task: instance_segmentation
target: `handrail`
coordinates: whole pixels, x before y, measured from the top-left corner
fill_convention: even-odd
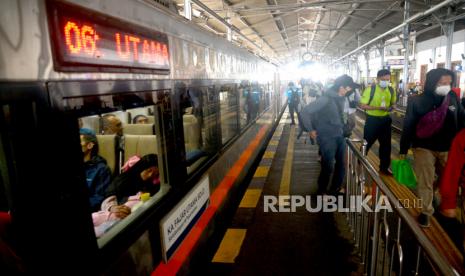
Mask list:
[[[348,149],[363,166],[371,177],[375,182],[377,186],[392,204],[394,210],[395,209],[397,213],[402,220],[410,229],[420,246],[425,252],[436,268],[440,271],[442,275],[460,275],[450,264],[447,260],[434,246],[424,233],[416,221],[402,205],[400,201],[381,179],[379,175],[363,154],[359,151],[359,147],[354,143],[359,143],[363,141],[357,140],[346,139]],[[372,275],[376,274],[372,266],[370,273]],[[375,223],[375,228],[374,235],[377,235],[378,230]],[[373,240],[377,241],[377,236]],[[376,197],[378,197],[378,189],[377,193]],[[376,212],[375,216],[377,216]]]

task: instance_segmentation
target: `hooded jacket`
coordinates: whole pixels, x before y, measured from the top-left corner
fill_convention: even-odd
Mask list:
[[[327,138],[342,137],[343,135],[343,124],[341,118],[342,115],[339,110],[344,111],[344,105],[345,97],[341,97],[335,90],[330,88],[329,90],[324,93],[322,97],[320,97],[315,101],[306,106],[301,112],[301,116],[303,125],[308,132],[315,130],[317,131],[318,140]]]
[[[87,185],[89,190],[89,194],[90,204],[93,211],[96,211],[100,209],[100,205],[104,199],[105,193],[111,181],[111,172],[107,164],[106,160],[98,155],[94,156],[88,161],[84,163]]]
[[[450,91],[447,96],[451,98],[444,123],[441,129],[430,137],[423,139],[416,137],[416,128],[420,119],[429,112],[440,106],[444,100],[444,96],[440,96],[435,93],[436,86],[441,77],[445,75],[451,75],[454,84],[455,76],[451,71],[442,68],[432,70],[427,73],[424,94],[409,98],[406,114],[404,119],[403,130],[400,142],[400,154],[406,154],[410,147],[417,148],[423,148],[434,151],[445,152],[449,151],[451,143],[455,136],[465,125],[465,112],[463,107],[460,103],[454,92]]]

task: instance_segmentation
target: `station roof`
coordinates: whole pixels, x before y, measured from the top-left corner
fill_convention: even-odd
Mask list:
[[[404,13],[405,1],[387,0],[350,0],[346,1],[330,0],[225,0],[200,0],[203,4],[229,22],[236,30],[232,37],[234,43],[249,49],[259,55],[282,63],[289,59],[300,58],[305,52],[309,52],[315,57],[340,57],[368,41],[402,23],[404,19]],[[440,30],[438,23],[452,17],[459,17],[463,25],[465,10],[465,1],[458,0],[454,2],[450,11],[446,7],[439,10],[432,16],[425,17],[411,25],[411,31],[418,31],[436,28]],[[193,22],[221,36],[227,37],[227,27],[193,2]],[[439,0],[410,0],[410,17],[415,14],[426,10],[443,1]],[[184,0],[174,0],[181,11],[184,5]],[[389,38],[402,36],[401,29]],[[247,39],[237,34],[237,30],[241,32]]]

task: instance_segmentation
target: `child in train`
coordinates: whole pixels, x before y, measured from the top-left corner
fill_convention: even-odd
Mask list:
[[[132,165],[127,165],[123,166],[123,173],[114,179],[107,191],[107,198],[102,205],[102,210],[108,210],[109,205],[105,205],[108,201],[108,197],[113,196],[118,204],[126,202],[129,197],[138,193],[139,192],[146,192],[153,195],[159,191],[160,185],[158,163],[158,159],[156,154],[149,154],[144,156]]]
[[[142,200],[146,193],[153,195],[159,191],[160,185],[157,154],[148,154],[141,158],[137,156],[131,157],[122,168],[123,173],[115,178],[107,192],[107,196],[101,206],[101,211],[92,214],[96,234],[98,237],[116,222],[128,216],[136,205]]]
[[[98,154],[99,150],[99,146],[96,135],[91,129],[81,128],[80,131],[81,148],[83,153],[84,167],[89,195],[90,203],[92,211],[96,211],[100,209],[100,206],[104,198],[106,191],[110,184],[111,180],[111,173],[110,169],[107,165],[107,161]]]

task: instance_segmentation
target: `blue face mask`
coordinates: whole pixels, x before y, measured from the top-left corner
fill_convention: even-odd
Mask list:
[[[389,82],[384,80],[382,80],[379,82],[379,86],[382,88],[386,88],[389,84]]]

